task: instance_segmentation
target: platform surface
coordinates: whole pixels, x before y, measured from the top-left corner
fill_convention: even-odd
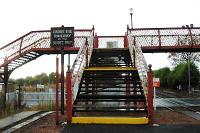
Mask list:
[[[158,126],[140,125],[110,125],[98,124],[100,125],[92,124],[69,124],[63,129],[61,133],[200,133],[200,125],[162,125]]]
[[[38,113],[40,111],[23,111],[25,112],[18,113],[7,117],[2,119],[0,119],[0,129],[10,125],[23,119]]]

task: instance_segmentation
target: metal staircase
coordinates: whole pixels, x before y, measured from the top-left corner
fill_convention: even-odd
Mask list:
[[[10,74],[17,68],[45,54],[60,54],[62,50],[65,53],[78,53],[71,70],[72,75],[71,82],[71,87],[73,110],[73,114],[72,123],[78,123],[81,121],[87,123],[88,121],[96,123],[106,123],[125,124],[148,124],[148,115],[146,101],[146,94],[145,90],[146,80],[146,64],[140,47],[134,41],[134,37],[129,34],[128,37],[128,41],[125,40],[126,36],[108,36],[94,36],[94,29],[90,30],[75,30],[74,41],[74,47],[54,48],[50,47],[50,31],[33,31],[8,44],[0,49],[0,77],[7,85]],[[112,42],[113,40],[117,40],[119,48],[101,48],[101,43]],[[95,118],[96,115],[100,118]],[[124,48],[125,44],[127,48]]]
[[[75,118],[81,117],[79,116],[86,117],[93,117],[97,116],[110,117],[110,116],[114,117],[118,117],[122,116],[127,117],[147,117],[147,112],[146,99],[141,81],[138,72],[137,68],[134,67],[131,58],[130,53],[128,48],[96,48],[98,49],[93,49],[93,51],[90,62],[88,67],[84,69],[77,96],[73,106],[73,112]]]

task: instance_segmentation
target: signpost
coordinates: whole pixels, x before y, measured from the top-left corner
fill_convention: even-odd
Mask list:
[[[153,82],[154,92],[154,110],[156,110],[156,106],[155,102],[156,96],[156,86],[157,88],[160,87],[160,79],[158,78],[153,78]]]
[[[73,47],[74,41],[74,27],[67,27],[61,26],[63,27],[52,27],[51,30],[51,47]]]
[[[153,78],[153,87],[160,87],[160,79],[158,78]]]
[[[64,114],[64,81],[65,83],[64,78],[64,53],[65,55],[64,47],[73,47],[74,43],[74,27],[64,27],[63,25],[60,27],[52,27],[51,30],[51,47],[57,48],[57,47],[61,49],[60,51],[61,53],[61,113]]]

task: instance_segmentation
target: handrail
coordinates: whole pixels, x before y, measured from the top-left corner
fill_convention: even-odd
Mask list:
[[[200,46],[200,27],[190,27],[186,28],[178,27],[174,27],[170,28],[140,28],[128,29],[129,33],[136,38],[137,41],[141,47],[149,47],[156,46],[160,47],[165,46]],[[187,42],[192,42],[191,44],[189,43],[181,43],[180,41],[185,42],[183,41],[185,38],[189,41]]]
[[[84,45],[83,44],[79,51],[77,55],[71,70],[72,72],[72,86],[73,102],[74,102],[76,98],[79,88],[79,84],[80,84],[83,72],[83,69],[86,65],[86,51],[88,47],[88,63],[90,62],[91,54],[92,56],[93,44],[94,37],[93,34],[94,36],[93,32],[89,38],[85,38],[84,44],[88,43],[88,46]],[[86,39],[88,39],[88,42],[86,42]]]
[[[147,83],[147,75],[148,67],[145,59],[140,46],[136,43],[135,38],[135,37],[131,35],[131,31],[128,31],[128,36],[129,50],[131,55],[132,63],[135,64],[139,74],[140,80],[142,81],[142,85],[145,90]]]
[[[184,27],[161,27],[159,28],[137,28],[129,29],[130,31],[143,30],[173,30],[176,29],[174,30],[183,29],[187,29],[187,27],[183,28]],[[190,29],[200,29],[200,27],[193,27],[191,28],[190,26]]]

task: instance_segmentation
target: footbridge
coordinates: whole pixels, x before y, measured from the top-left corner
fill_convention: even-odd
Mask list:
[[[66,76],[66,84],[67,100],[66,102],[67,122],[74,123],[96,123],[119,124],[146,124],[151,123],[153,116],[153,95],[152,76],[151,66],[147,66],[143,53],[172,52],[200,52],[200,27],[194,27],[192,28],[143,28],[131,29],[127,28],[126,34],[121,36],[99,36],[95,33],[95,29],[74,29],[74,42],[72,46],[54,47],[51,46],[51,30],[39,31],[33,31],[0,48],[0,78],[4,81],[4,95],[7,92],[7,86],[9,77],[12,72],[19,67],[46,54],[78,54],[71,68],[69,66]],[[63,104],[61,104],[62,112],[64,111],[64,97],[61,96]],[[61,89],[64,90],[64,85],[65,79],[62,77],[62,85]],[[57,83],[56,88],[58,93],[58,68],[57,71]],[[62,68],[64,67],[63,61],[61,61]],[[57,69],[58,67],[58,59],[57,61]],[[4,96],[4,103],[6,100]],[[64,74],[62,69],[62,75]],[[56,101],[57,106],[59,105]]]

